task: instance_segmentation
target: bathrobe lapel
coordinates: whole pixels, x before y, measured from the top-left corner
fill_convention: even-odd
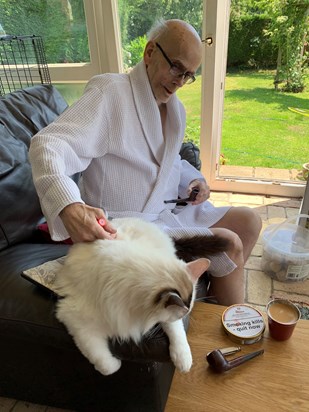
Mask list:
[[[145,139],[157,164],[160,165],[162,161],[163,155],[164,138],[162,132],[160,114],[159,110],[153,95],[151,87],[149,83],[145,66],[143,62],[140,62],[132,71],[130,74],[133,96],[140,123],[142,127]]]
[[[167,117],[165,127],[165,141],[162,130],[162,126],[159,109],[153,95],[151,87],[148,78],[144,62],[140,62],[130,73],[130,78],[134,100],[139,119],[148,145],[153,155],[155,161],[159,166],[157,180],[150,196],[144,207],[143,212],[151,212],[157,202],[162,202],[162,197],[167,179],[172,169],[175,159],[179,152],[184,135],[184,121],[181,119],[184,114],[184,110],[177,97],[173,95],[167,104]]]

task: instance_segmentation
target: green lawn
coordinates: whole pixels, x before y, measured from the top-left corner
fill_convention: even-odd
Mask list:
[[[275,92],[273,85],[273,73],[264,71],[227,74],[221,152],[227,160],[227,165],[268,167],[290,169],[290,168],[301,169],[302,164],[309,161],[309,118],[289,111],[287,107],[295,107],[309,110],[309,83],[305,92],[297,94]],[[178,91],[178,95],[185,105],[187,113],[187,124],[186,139],[199,143],[200,122],[201,78],[198,76],[196,83],[184,87]]]

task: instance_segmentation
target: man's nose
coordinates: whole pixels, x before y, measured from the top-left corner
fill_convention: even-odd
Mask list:
[[[185,83],[185,77],[186,76],[182,75],[178,77],[175,77],[173,81],[173,82],[179,86],[177,87],[182,87]]]

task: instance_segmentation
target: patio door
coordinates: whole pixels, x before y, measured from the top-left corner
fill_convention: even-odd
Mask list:
[[[226,75],[229,28],[230,6],[230,0],[204,0],[203,29],[203,45],[204,43],[202,70],[202,96],[201,119],[201,138],[200,142],[203,172],[213,190],[234,191],[248,193],[256,193],[285,196],[303,197],[305,182],[297,179],[296,172],[294,176],[288,176],[281,170],[269,167],[259,167],[249,163],[244,166],[234,166],[228,157],[239,157],[244,152],[252,152],[257,151],[253,135],[250,145],[236,147],[231,144],[229,148],[222,139],[222,134],[225,130],[225,125],[233,108],[225,106],[224,102],[225,96],[228,92],[227,87],[229,79]],[[248,141],[247,137],[251,132],[242,128],[242,117],[237,116],[234,125],[229,125],[230,130],[244,133],[244,139],[238,141]],[[254,95],[255,79],[252,77],[252,90],[243,90],[240,94],[243,99],[250,99],[253,106],[259,97]],[[277,158],[283,157],[286,161],[287,154],[280,155],[281,148],[279,143],[271,154],[264,147],[264,153],[258,153],[259,157],[263,156]],[[272,120],[261,117],[255,119],[254,128],[261,129],[265,122],[271,122]],[[266,137],[270,139],[274,139],[277,131],[269,132],[270,128]],[[270,80],[269,88],[273,87]]]

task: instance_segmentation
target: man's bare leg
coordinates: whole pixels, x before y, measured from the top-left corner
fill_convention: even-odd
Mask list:
[[[245,290],[243,246],[239,236],[227,229],[219,228],[211,229],[214,235],[216,234],[229,240],[229,247],[227,254],[230,258],[237,266],[230,274],[220,277],[211,276],[209,295],[214,296],[219,304],[230,306],[230,305],[244,302]]]
[[[214,295],[219,303],[228,306],[232,304],[240,303],[244,302],[245,292],[244,265],[250,255],[259,235],[262,226],[260,216],[252,209],[245,207],[232,207],[226,214],[226,215],[211,228],[212,232],[229,239],[230,243],[230,247],[227,253],[230,258],[238,267],[228,275],[221,277],[211,277],[211,281],[210,294]]]
[[[262,227],[261,218],[254,210],[247,207],[232,207],[225,215],[225,216],[213,225],[212,228],[225,228],[230,230],[238,235],[242,242],[243,248],[243,254],[244,262],[246,262],[250,255],[252,250],[255,245],[260,233]]]

